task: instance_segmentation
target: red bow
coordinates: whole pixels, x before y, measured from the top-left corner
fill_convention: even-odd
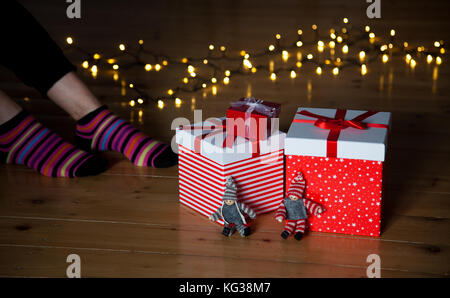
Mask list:
[[[384,124],[367,123],[361,122],[379,112],[372,111],[368,111],[350,120],[344,120],[347,110],[341,109],[337,109],[336,112],[335,117],[333,118],[312,113],[308,111],[304,110],[297,113],[298,114],[318,119],[316,120],[294,119],[293,122],[310,123],[314,123],[315,126],[324,129],[330,130],[329,134],[327,138],[327,157],[337,157],[337,143],[340,133],[340,131],[349,127],[362,130],[368,127],[388,128],[388,126]]]
[[[220,125],[202,126],[192,126],[188,125],[180,126],[180,129],[201,130],[211,130],[195,137],[194,144],[194,152],[201,153],[201,141],[207,137],[211,137],[217,134],[227,133],[222,145],[222,148],[232,148],[237,136],[231,129],[227,130],[226,119],[223,119]],[[260,152],[259,141],[251,141],[252,145],[252,157],[258,156]],[[250,141],[248,137],[244,138]]]

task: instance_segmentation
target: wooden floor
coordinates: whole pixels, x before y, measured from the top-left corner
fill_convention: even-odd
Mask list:
[[[376,238],[311,232],[300,242],[280,239],[281,225],[273,221],[273,213],[257,217],[254,233],[246,240],[237,235],[227,239],[220,234],[221,229],[178,203],[178,167],[167,169],[137,168],[116,153],[105,153],[111,167],[104,173],[95,177],[72,179],[53,179],[42,176],[22,166],[0,165],[0,276],[65,277],[67,268],[66,257],[73,252],[81,257],[81,273],[83,277],[366,277],[367,255],[375,253],[381,257],[381,277],[444,277],[450,275],[450,65],[446,53],[440,66],[428,65],[422,57],[413,72],[400,56],[385,64],[376,62],[368,66],[369,73],[362,78],[357,68],[343,70],[336,79],[328,72],[319,77],[306,64],[294,81],[285,73],[273,84],[264,71],[251,76],[232,77],[230,86],[219,85],[215,96],[208,87],[204,92],[181,94],[183,102],[180,108],[168,103],[162,110],[151,104],[132,109],[124,105],[134,93],[121,94],[120,87],[112,82],[110,73],[101,69],[96,80],[79,70],[82,77],[100,99],[144,131],[165,141],[170,141],[174,133],[169,127],[175,117],[193,118],[193,109],[203,109],[203,117],[222,116],[231,101],[246,95],[282,103],[281,128],[286,132],[297,106],[383,110],[393,112],[393,125],[386,166],[386,190],[382,237]],[[215,4],[211,1],[82,1],[84,9],[81,20],[68,20],[65,16],[65,2],[43,1],[22,1],[46,27],[58,43],[63,44],[66,36],[71,35],[78,44],[91,51],[113,53],[120,41],[132,46],[141,37],[149,48],[178,57],[204,55],[209,43],[225,44],[236,56],[239,50],[257,51],[272,43],[275,32],[294,39],[298,28],[308,31],[313,22],[325,30],[337,26],[345,15],[357,26],[369,24],[378,35],[385,35],[391,27],[396,29],[399,40],[426,46],[441,38],[450,42],[448,13],[450,6],[447,1],[382,1],[382,19],[369,21],[365,15],[366,1],[263,1],[226,1]],[[61,109],[18,81],[10,72],[0,68],[0,87],[45,124],[69,140],[73,140],[74,122]],[[124,72],[124,80],[135,84],[155,95],[161,94],[186,74],[170,66],[158,73],[135,68]],[[79,65],[83,57],[69,51],[68,56]]]

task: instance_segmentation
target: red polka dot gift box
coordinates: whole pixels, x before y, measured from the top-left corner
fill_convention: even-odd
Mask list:
[[[383,168],[391,118],[391,113],[385,112],[313,108],[299,108],[288,131],[285,144],[286,166],[286,189],[289,189],[290,182],[298,172],[303,172],[307,185],[305,197],[323,205],[326,210],[323,214],[309,217],[309,229],[314,231],[373,236],[378,237],[380,233],[383,173]]]
[[[225,190],[226,178],[231,175],[236,182],[238,200],[246,204],[258,214],[275,211],[283,198],[284,178],[284,143],[286,134],[276,130],[264,140],[254,141],[234,134],[234,128],[227,124],[227,118],[209,118],[206,122],[180,126],[176,131],[176,141],[178,145],[179,157],[179,193],[180,203],[207,217],[216,211],[222,204],[222,198]],[[223,224],[223,220],[219,220],[218,224]]]

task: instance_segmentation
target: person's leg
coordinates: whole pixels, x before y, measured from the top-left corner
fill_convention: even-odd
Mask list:
[[[287,239],[288,236],[294,231],[295,227],[296,224],[294,220],[286,220],[284,229],[282,233],[281,232],[281,236],[283,239]]]
[[[295,236],[294,236],[296,240],[301,240],[305,232],[306,228],[306,219],[300,219],[302,220],[297,220],[296,223],[295,232]]]
[[[0,11],[0,32],[6,46],[0,46],[0,63],[12,70],[26,84],[36,88],[44,95],[49,97],[72,116],[77,122],[77,142],[83,149],[97,151],[113,150],[121,152],[137,166],[168,167],[176,164],[178,160],[177,156],[170,147],[147,136],[109,111],[106,107],[101,105],[95,96],[91,93],[87,87],[75,74],[76,67],[71,64],[45,30],[28,11],[15,1],[5,0]]]
[[[64,141],[55,133],[46,128],[19,106],[12,101],[6,94],[0,91],[0,162],[11,164],[20,164],[34,169],[44,175],[54,177],[78,177],[98,174],[106,169],[106,163],[94,156]]]
[[[4,92],[0,90],[0,125],[1,125],[8,121],[18,114],[18,113],[22,111],[22,108],[9,98]]]

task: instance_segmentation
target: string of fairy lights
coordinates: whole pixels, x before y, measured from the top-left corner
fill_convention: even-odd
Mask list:
[[[139,40],[137,49],[132,49],[121,43],[113,55],[108,55],[90,52],[78,46],[70,36],[66,40],[69,49],[73,49],[84,56],[84,60],[81,64],[82,68],[90,72],[93,77],[97,77],[100,66],[113,71],[113,80],[117,82],[121,78],[122,95],[126,94],[123,89],[134,90],[135,96],[128,100],[128,105],[132,107],[154,101],[161,110],[167,101],[174,101],[176,106],[180,106],[182,102],[181,94],[195,92],[199,90],[211,87],[213,95],[217,93],[218,84],[229,85],[232,78],[239,75],[252,75],[262,71],[267,73],[269,80],[274,81],[278,80],[281,73],[288,72],[291,79],[295,79],[305,63],[311,63],[315,69],[315,73],[319,76],[326,72],[330,72],[334,76],[338,76],[343,69],[351,67],[359,68],[360,75],[365,76],[368,72],[368,64],[377,61],[388,63],[394,55],[403,55],[406,63],[413,69],[417,66],[419,60],[424,60],[428,64],[434,63],[439,66],[442,62],[442,56],[446,52],[443,40],[435,41],[431,47],[419,46],[411,46],[406,42],[399,42],[396,38],[396,31],[390,28],[387,40],[377,37],[368,25],[360,28],[350,25],[348,17],[343,19],[339,30],[332,28],[325,34],[319,33],[318,25],[313,24],[311,28],[315,37],[309,41],[303,39],[303,29],[298,29],[296,40],[287,45],[282,45],[282,35],[277,33],[273,42],[268,45],[266,49],[256,53],[251,53],[242,49],[237,56],[229,54],[226,46],[217,46],[209,44],[206,56],[195,58],[190,57],[174,58],[145,49],[143,40]],[[142,67],[148,72],[159,72],[171,65],[182,65],[186,66],[186,72],[181,75],[182,79],[168,89],[164,95],[151,95],[131,82],[126,82],[119,73],[134,67]],[[267,64],[256,64],[255,59],[279,55],[285,63],[275,68],[273,59]],[[234,68],[225,68],[220,64],[224,61],[235,64]],[[364,41],[368,41],[365,46],[360,46],[356,51],[350,47],[355,48]],[[287,64],[292,54],[295,58],[295,63]],[[306,51],[307,46],[313,46],[316,50]],[[329,52],[329,56],[325,57],[325,51]],[[205,71],[205,67],[210,68]]]

